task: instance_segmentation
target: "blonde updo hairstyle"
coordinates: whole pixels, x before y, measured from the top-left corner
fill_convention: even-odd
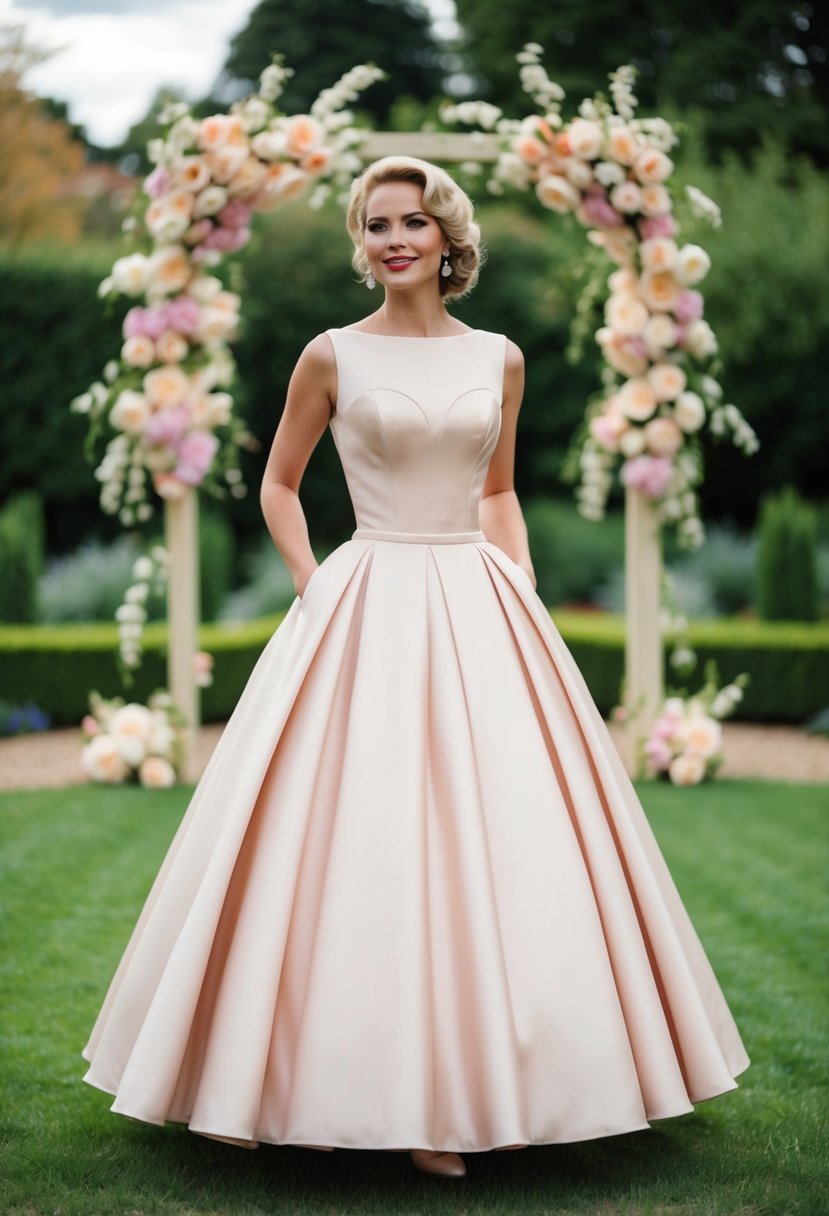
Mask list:
[[[370,266],[363,246],[368,210],[368,199],[373,189],[382,184],[397,181],[412,181],[423,188],[422,210],[437,220],[450,247],[448,259],[452,275],[438,277],[440,292],[447,303],[468,294],[475,285],[485,254],[480,242],[480,229],[473,219],[473,207],[469,198],[446,171],[424,160],[406,156],[388,156],[370,164],[352,184],[347,219],[347,228],[355,247],[352,264],[365,282]]]

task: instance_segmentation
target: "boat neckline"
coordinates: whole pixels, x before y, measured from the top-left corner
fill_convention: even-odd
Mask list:
[[[469,337],[482,331],[471,329],[459,334],[423,336],[417,335],[396,335],[380,334],[343,327],[336,332],[396,340],[422,341],[447,340],[454,340]]]

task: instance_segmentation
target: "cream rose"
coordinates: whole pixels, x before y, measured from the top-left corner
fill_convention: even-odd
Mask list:
[[[678,251],[676,262],[675,272],[680,281],[687,286],[692,286],[701,281],[708,273],[711,263],[710,258],[706,251],[697,245],[687,244]]]
[[[650,147],[639,152],[633,163],[634,172],[641,184],[662,183],[669,177],[674,167],[673,163],[667,155],[658,149]]]
[[[286,150],[290,156],[299,159],[315,149],[321,146],[324,140],[324,130],[317,120],[308,115],[297,115],[288,120],[285,125]]]
[[[621,408],[625,415],[633,421],[644,421],[652,416],[657,406],[657,397],[648,379],[641,377],[635,377],[628,380],[619,391],[618,396]]]
[[[300,162],[300,168],[313,177],[322,175],[328,168],[331,162],[333,154],[331,149],[323,147],[313,150],[303,157]]]
[[[563,176],[555,174],[543,178],[536,184],[536,193],[542,205],[561,214],[572,212],[580,201],[579,191]]]
[[[166,199],[159,199],[152,202],[147,208],[144,214],[145,223],[150,234],[158,240],[169,242],[177,240],[182,236],[189,226],[190,220],[183,215],[172,213],[166,205]]]
[[[200,148],[204,150],[216,150],[231,145],[238,145],[246,142],[246,136],[241,118],[234,115],[213,115],[202,120],[199,126],[197,141]]]
[[[141,393],[125,388],[119,395],[110,413],[110,421],[113,427],[130,435],[137,436],[141,434],[149,417],[150,411],[149,404],[146,397]]]
[[[248,148],[244,146],[230,146],[206,153],[206,158],[213,180],[220,185],[226,185],[238,172],[248,156]]]
[[[612,330],[608,327],[602,327],[596,334],[596,340],[601,347],[604,357],[613,369],[625,376],[632,377],[639,376],[645,372],[648,366],[648,361],[645,355],[633,346],[627,337]]]
[[[594,182],[594,175],[588,163],[575,157],[567,157],[562,163],[564,174],[571,183],[581,191],[585,190]]]
[[[176,405],[186,398],[190,390],[190,382],[186,374],[180,367],[173,365],[152,369],[143,376],[143,388],[151,404],[157,408],[166,408]]]
[[[144,788],[160,789],[173,787],[176,780],[175,770],[168,760],[160,756],[148,756],[142,761],[138,770],[139,781]]]
[[[631,262],[637,242],[635,234],[626,227],[613,230],[608,230],[601,234],[603,245],[608,256],[619,265],[625,266]]]
[[[284,132],[269,130],[260,132],[254,136],[251,142],[251,147],[254,154],[264,161],[276,161],[286,153],[286,140]]]
[[[617,293],[635,294],[638,289],[638,277],[634,271],[630,268],[621,268],[610,274],[608,278],[608,286],[612,292]]]
[[[125,363],[133,367],[149,367],[155,360],[155,344],[149,337],[142,335],[135,335],[128,338],[124,343],[121,349],[121,356]]]
[[[110,784],[117,784],[123,782],[130,772],[129,766],[125,761],[114,739],[107,734],[99,734],[83,747],[81,758],[82,769],[93,781]]]
[[[667,237],[653,237],[642,242],[640,246],[640,255],[643,267],[648,270],[655,271],[669,271],[673,269],[676,261],[678,250],[675,241]]]
[[[627,336],[636,336],[641,334],[650,316],[648,310],[642,301],[631,295],[625,294],[614,294],[608,299],[605,309],[605,317],[608,325],[614,330]]]
[[[596,122],[588,119],[578,118],[571,122],[567,131],[570,149],[572,154],[581,160],[595,160],[599,155],[602,144],[602,127]]]
[[[674,405],[674,416],[678,424],[684,432],[691,433],[699,429],[705,420],[705,407],[701,398],[696,392],[686,391],[679,394]]]
[[[669,775],[673,784],[681,786],[695,785],[701,782],[705,774],[705,759],[697,753],[690,752],[680,754],[673,759],[669,766]]]
[[[138,296],[145,290],[149,272],[148,260],[143,254],[137,253],[117,259],[112,268],[112,278],[115,289],[120,293],[130,296]]]
[[[685,331],[684,342],[685,348],[696,358],[702,359],[715,354],[718,348],[717,340],[709,324],[703,318],[690,322]]]
[[[517,136],[513,145],[516,153],[527,165],[537,165],[547,155],[548,149],[535,135],[524,133]]]
[[[297,167],[277,162],[267,168],[261,191],[256,200],[256,211],[269,211],[297,196],[305,189],[311,179],[307,173]]]
[[[177,478],[167,473],[157,472],[153,474],[154,487],[159,496],[167,500],[175,500],[183,498],[188,491],[188,487]]]
[[[109,731],[124,760],[133,767],[137,767],[144,758],[149,737],[153,727],[153,717],[151,711],[145,707],[136,703],[130,703],[118,709],[113,715],[109,725]]]
[[[643,428],[645,445],[650,453],[655,455],[672,456],[679,450],[683,441],[683,434],[679,427],[672,419],[665,417],[657,417],[649,420]]]
[[[652,359],[658,359],[668,350],[675,346],[677,338],[677,328],[673,320],[665,313],[657,313],[650,317],[641,334],[649,355]]]
[[[677,735],[683,745],[687,750],[705,758],[709,758],[717,754],[721,746],[722,738],[722,726],[718,721],[706,715],[693,715],[685,719],[679,724]]]
[[[199,218],[216,214],[225,206],[228,200],[228,193],[224,186],[212,185],[199,193],[195,198],[194,217]]]
[[[610,204],[618,211],[624,214],[635,214],[641,210],[641,189],[634,181],[625,180],[612,188],[609,197]]]
[[[183,189],[195,193],[200,191],[210,183],[210,169],[202,156],[183,156],[177,164],[174,181]]]
[[[639,291],[644,303],[653,311],[670,311],[676,304],[683,290],[683,286],[670,271],[645,271],[640,280]]]
[[[187,341],[181,334],[174,330],[165,330],[156,341],[156,348],[159,359],[165,363],[179,363],[186,357],[189,348]]]
[[[229,196],[233,198],[247,199],[258,192],[265,178],[267,168],[255,156],[249,156],[242,164],[236,173],[230,180],[227,187]]]
[[[686,386],[686,375],[682,368],[672,362],[661,362],[653,366],[648,372],[647,379],[657,398],[661,402],[673,402]]]
[[[194,336],[202,343],[207,343],[226,338],[235,328],[238,323],[238,315],[221,308],[215,307],[211,304],[202,308],[197,329]]]
[[[619,450],[624,457],[629,458],[639,455],[644,451],[645,443],[644,428],[639,426],[631,426],[619,436],[618,444]]]

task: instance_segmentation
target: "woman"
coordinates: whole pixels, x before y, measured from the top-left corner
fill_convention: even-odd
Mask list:
[[[358,271],[384,294],[379,309],[355,325],[316,336],[298,360],[264,476],[261,501],[268,527],[295,580],[297,598],[264,651],[209,763],[148,899],[85,1051],[89,1082],[117,1096],[112,1110],[152,1122],[185,1121],[194,1132],[250,1147],[260,1143],[408,1150],[419,1169],[454,1177],[466,1172],[460,1152],[588,1139],[636,1130],[730,1089],[749,1061],[720,988],[585,682],[537,596],[522,513],[513,488],[513,456],[523,380],[521,351],[504,336],[464,327],[446,308],[477,280],[480,241],[469,200],[444,171],[414,158],[393,157],[371,165],[353,187],[348,219]],[[297,491],[308,459],[329,424],[342,460],[358,524],[352,538],[316,565]]]

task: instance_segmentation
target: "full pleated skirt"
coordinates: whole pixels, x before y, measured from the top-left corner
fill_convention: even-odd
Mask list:
[[[577,1141],[638,1130],[733,1088],[749,1060],[720,987],[667,869],[638,798],[574,661],[523,571],[478,532],[460,543],[411,543],[358,532],[320,565],[267,644],[198,786],[146,902],[83,1054],[90,1064],[85,1080],[116,1097],[111,1110],[149,1123],[182,1122],[198,1133],[238,1142],[474,1151],[505,1145]]]

